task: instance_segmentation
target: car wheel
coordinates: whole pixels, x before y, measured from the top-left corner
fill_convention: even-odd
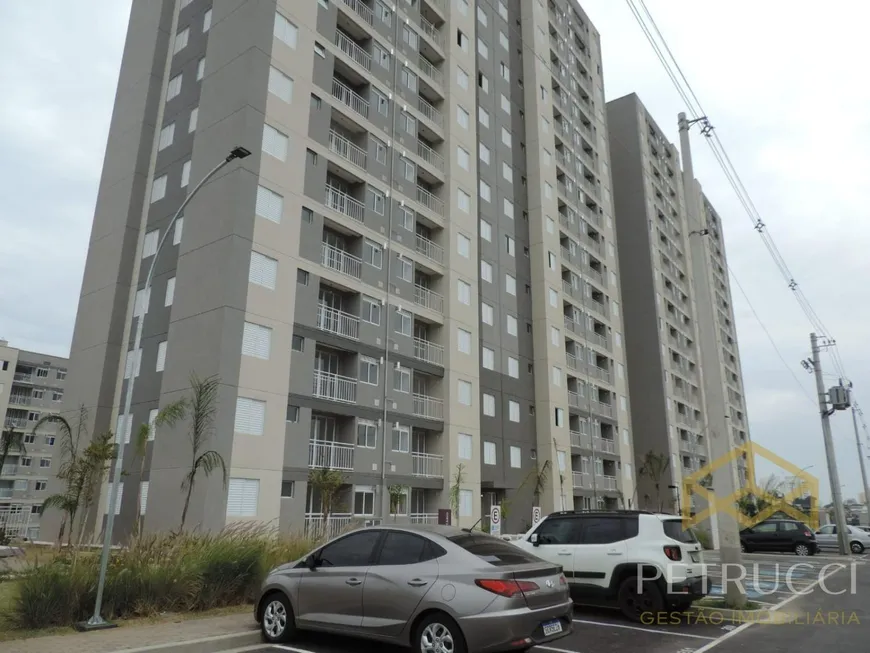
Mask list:
[[[809,546],[803,543],[797,543],[794,548],[794,553],[798,556],[810,556],[810,550]]]
[[[265,641],[271,643],[285,643],[290,641],[296,633],[296,629],[294,615],[288,599],[282,592],[276,592],[267,596],[262,603],[260,619],[262,636]]]
[[[860,554],[864,552],[865,548],[862,543],[855,541],[850,544],[850,548],[852,553],[856,554]]]
[[[413,643],[413,650],[417,653],[467,653],[465,641],[462,632],[454,620],[444,613],[439,612],[430,614],[423,618],[416,627]]]
[[[664,598],[658,586],[653,581],[643,581],[633,576],[624,580],[621,584],[618,591],[618,605],[623,614],[628,618],[637,622],[641,622],[645,614],[658,614],[663,612],[665,604]]]

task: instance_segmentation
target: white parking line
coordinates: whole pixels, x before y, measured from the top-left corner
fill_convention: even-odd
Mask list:
[[[549,651],[553,651],[557,653],[581,653],[577,651],[559,648],[543,645],[538,645],[533,648],[548,650]]]
[[[572,622],[594,625],[644,632],[666,635],[671,635],[681,637],[699,639],[710,641],[717,639],[714,637],[704,636],[660,629],[646,628],[608,622],[602,622],[577,619],[573,619]]]
[[[317,653],[308,649],[297,648],[284,645],[272,644],[271,646],[274,648],[285,651],[289,651],[292,653]]]

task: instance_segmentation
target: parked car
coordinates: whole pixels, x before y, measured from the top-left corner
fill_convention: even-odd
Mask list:
[[[562,638],[572,632],[573,605],[561,567],[531,555],[496,537],[446,526],[379,526],[362,528],[334,539],[300,559],[273,569],[263,583],[254,611],[265,641],[272,643],[291,641],[300,628],[366,638],[406,646],[420,653],[451,653],[521,651]]]
[[[757,552],[787,552],[802,556],[814,555],[818,549],[816,538],[812,530],[804,523],[796,520],[776,519],[770,519],[741,530],[740,534],[741,550],[746,553]]]
[[[847,540],[849,550],[854,554],[860,554],[870,547],[870,532],[867,532],[856,526],[847,526],[848,535]],[[828,524],[818,529],[815,533],[815,537],[819,547],[827,549],[838,549],[839,546],[837,534],[837,527],[832,524]]]
[[[562,565],[575,601],[607,605],[615,603],[628,618],[639,622],[645,613],[660,613],[670,609],[683,610],[707,593],[706,579],[702,548],[691,530],[686,528],[681,517],[640,511],[579,511],[554,513],[547,516],[513,544],[551,563]]]

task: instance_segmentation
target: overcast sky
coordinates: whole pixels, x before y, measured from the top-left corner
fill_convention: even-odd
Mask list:
[[[870,405],[870,345],[864,337],[869,316],[866,254],[870,241],[866,194],[870,157],[870,85],[858,81],[866,76],[866,34],[870,5],[853,0],[824,4],[778,0],[760,3],[743,0],[647,0],[648,6],[695,91],[795,278],[835,337],[859,395]],[[0,142],[3,146],[0,174],[0,336],[15,346],[64,356],[68,353],[131,0],[0,2]],[[695,134],[693,142],[697,175],[723,219],[729,262],[734,274],[789,365],[783,364],[733,279],[732,286],[752,438],[821,478],[823,501],[830,496],[812,377],[798,363],[809,354],[810,327],[704,142]],[[602,36],[607,99],[636,91],[670,139],[677,142],[676,114],[685,108],[623,0],[587,0],[583,5]],[[862,488],[850,415],[838,412],[832,420],[844,497],[856,497]],[[833,372],[828,355],[822,361]]]

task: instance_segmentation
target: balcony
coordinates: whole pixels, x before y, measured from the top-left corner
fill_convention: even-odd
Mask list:
[[[435,478],[443,478],[443,456],[431,454],[411,452],[412,462],[412,473],[414,476]]]
[[[308,466],[311,468],[323,468],[353,471],[354,446],[350,444],[315,439],[309,442],[309,457]]]
[[[423,16],[420,16],[419,24],[423,34],[442,50],[444,49],[444,41],[442,32]]]
[[[414,355],[416,359],[429,363],[443,367],[444,362],[444,349],[441,345],[419,338],[414,338]]]
[[[441,112],[423,98],[419,96],[417,109],[424,115],[424,117],[428,120],[440,128],[443,128],[443,116]]]
[[[361,279],[362,260],[341,249],[323,242],[322,247],[322,252],[321,263],[326,267],[347,276],[357,279]]]
[[[570,431],[570,438],[572,447],[587,449],[591,449],[591,439],[589,434],[578,431]]]
[[[584,304],[587,308],[593,311],[606,318],[609,317],[609,313],[608,309],[607,304],[592,297],[588,297],[589,301]]]
[[[18,473],[19,467],[17,464],[5,464],[0,471],[0,475],[14,475]]]
[[[363,203],[332,186],[326,185],[325,203],[327,207],[352,219],[360,223],[364,222],[365,207]]]
[[[367,71],[371,71],[371,56],[362,48],[345,34],[340,31],[336,31],[335,38],[335,44],[339,49],[343,53],[357,64]]]
[[[613,417],[614,412],[612,404],[608,404],[595,400],[591,400],[590,403],[591,411],[596,414],[608,417]]]
[[[692,417],[683,413],[677,412],[675,416],[675,421],[679,424],[681,424],[690,428],[698,428],[700,425],[699,421]]]
[[[353,378],[343,376],[333,373],[315,370],[313,381],[313,396],[338,402],[351,404],[356,403],[357,380]]]
[[[580,408],[582,400],[583,395],[569,390],[567,394],[568,394],[568,402],[570,407]]]
[[[582,472],[572,471],[573,483],[573,487],[583,489],[591,489],[592,485],[591,474],[586,472]]]
[[[424,188],[417,186],[416,201],[426,208],[440,216],[444,217],[444,204],[439,198]]]
[[[443,315],[443,305],[444,303],[443,296],[418,284],[415,287],[414,302],[418,305]]]
[[[432,525],[437,524],[438,517],[437,513],[410,513],[409,517],[411,524]]]
[[[609,369],[590,364],[585,367],[586,368],[590,376],[604,381],[608,383],[612,383],[612,375]]]
[[[27,418],[9,417],[7,416],[5,421],[6,425],[11,427],[18,428],[25,428],[27,425]]]
[[[417,252],[432,261],[439,264],[443,264],[443,248],[431,240],[425,237],[420,234],[416,234],[415,248]]]
[[[23,405],[28,405],[31,401],[31,396],[19,395],[10,395],[9,400],[9,404]]]
[[[617,491],[617,478],[612,476],[598,476],[596,479],[597,484],[605,491]]]
[[[329,137],[329,149],[336,154],[362,170],[366,170],[367,160],[367,155],[365,151],[334,130],[330,130]]]
[[[612,454],[616,453],[616,445],[614,440],[597,436],[593,438],[594,450]]]
[[[424,57],[422,55],[418,55],[417,66],[429,79],[439,86],[443,86],[443,73],[438,69]]]
[[[373,25],[374,16],[373,14],[373,10],[360,0],[343,0],[344,4],[354,11],[361,19],[371,25]]]
[[[320,538],[329,539],[337,536],[349,528],[353,520],[353,516],[348,513],[340,513],[330,514],[326,519],[322,513],[305,513],[305,532],[307,536],[314,538]]]
[[[24,383],[33,383],[34,378],[32,373],[15,373],[13,377],[13,382]]]
[[[369,105],[367,101],[354,91],[337,79],[333,79],[332,90],[333,97],[348,107],[357,114],[367,118],[369,114]]]
[[[444,171],[444,161],[443,157],[430,147],[423,142],[418,140],[417,145],[417,153],[425,162],[442,172]]]
[[[358,317],[350,314],[330,307],[322,303],[319,303],[317,313],[317,327],[321,330],[354,340],[359,340],[359,331],[360,321]]]
[[[436,420],[443,420],[444,408],[444,403],[441,399],[417,393],[413,394],[413,414],[416,416]]]

